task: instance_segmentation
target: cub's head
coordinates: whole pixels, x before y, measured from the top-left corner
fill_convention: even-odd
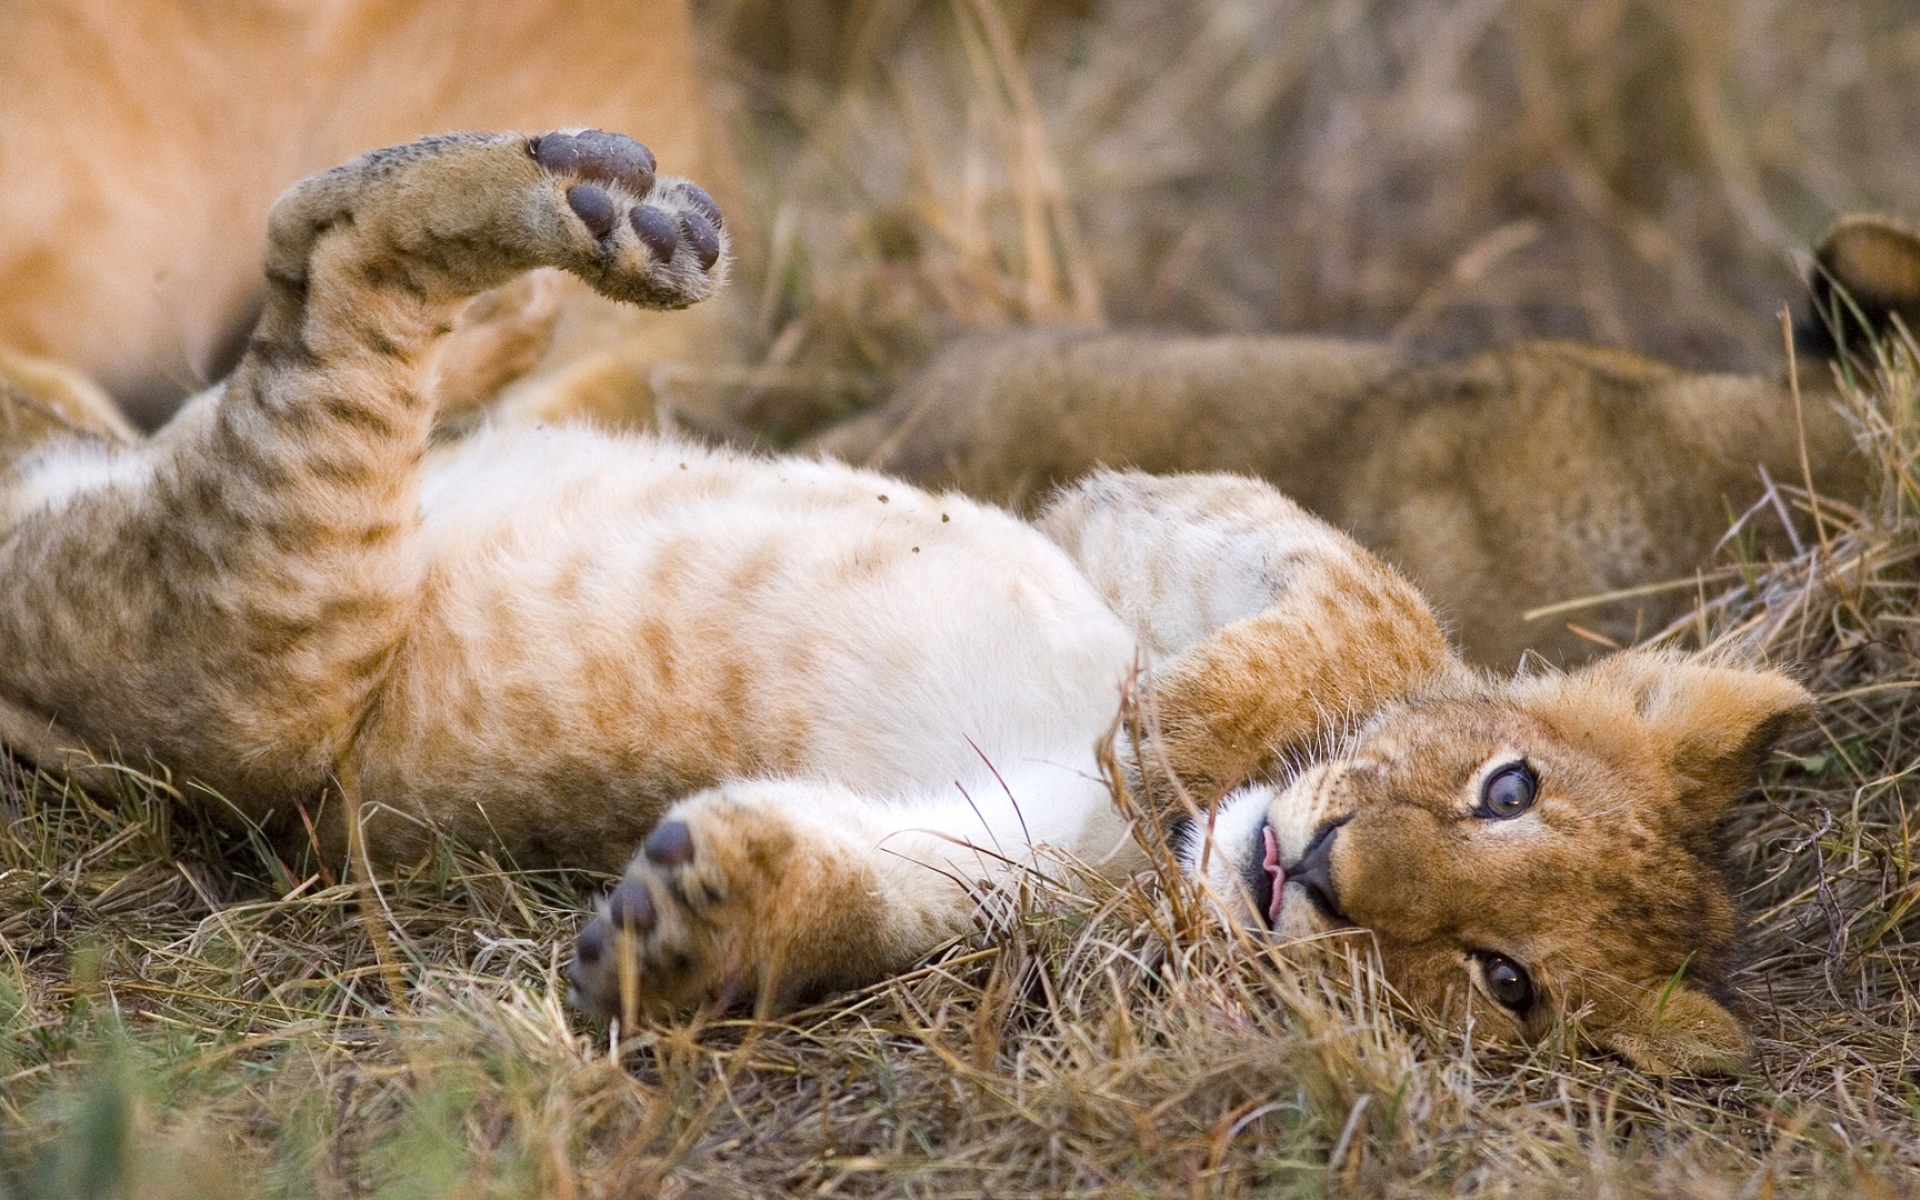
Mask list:
[[[1467,681],[1395,704],[1372,717],[1338,757],[1307,769],[1283,787],[1242,793],[1221,816],[1207,874],[1243,919],[1292,938],[1355,926],[1371,932],[1390,980],[1411,1000],[1482,1033],[1531,1041],[1574,1012],[1585,1034],[1657,1073],[1731,1067],[1747,1055],[1747,1037],[1724,1000],[1740,920],[1724,874],[1719,822],[1729,805],[1753,786],[1758,765],[1783,731],[1812,710],[1808,692],[1778,672],[1709,666],[1674,655],[1629,651],[1572,674],[1528,677],[1497,684]]]

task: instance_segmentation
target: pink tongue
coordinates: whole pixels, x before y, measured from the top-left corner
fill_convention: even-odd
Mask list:
[[[1276,835],[1269,824],[1263,829],[1264,841],[1263,867],[1271,878],[1272,882],[1268,913],[1269,923],[1277,922],[1282,907],[1285,874],[1280,864]]]

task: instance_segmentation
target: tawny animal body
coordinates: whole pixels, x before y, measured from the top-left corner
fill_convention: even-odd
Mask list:
[[[1686,371],[1628,351],[1566,342],[1530,342],[1441,363],[1417,359],[1392,346],[1299,335],[1176,336],[1130,331],[1007,331],[975,335],[948,348],[876,411],[816,437],[811,448],[935,487],[957,487],[994,503],[1025,504],[1102,466],[1159,471],[1244,471],[1259,475],[1409,573],[1476,661],[1507,667],[1529,649],[1568,663],[1596,654],[1596,641],[1556,620],[1523,620],[1526,611],[1580,598],[1631,590],[1627,599],[1570,614],[1587,629],[1625,645],[1659,629],[1693,603],[1688,581],[1727,536],[1730,519],[1763,504],[1770,481],[1857,503],[1866,477],[1848,424],[1834,408],[1835,330],[1861,350],[1869,334],[1920,321],[1920,236],[1883,218],[1855,217],[1838,223],[1817,246],[1813,309],[1799,320],[1799,398],[1783,370],[1762,376]],[[1758,555],[1793,553],[1793,536],[1770,513],[1744,521],[1742,537]]]
[[[0,7],[0,157],[11,185],[0,191],[0,349],[51,359],[95,378],[148,426],[233,366],[263,300],[261,257],[268,206],[288,184],[361,152],[440,130],[584,126],[647,129],[654,149],[725,198],[728,160],[699,81],[687,0],[329,0],[325,2],[154,0],[36,0]],[[578,285],[566,288],[557,356],[577,383],[610,372],[629,381],[629,403],[644,402],[644,365],[710,353],[711,318],[665,320],[602,302]],[[583,356],[611,348],[618,360],[593,364]],[[544,352],[551,319],[539,326],[537,352]]]
[[[1797,407],[1783,377],[1688,373],[1626,352],[1560,342],[1504,347],[1455,362],[1417,362],[1393,348],[1310,336],[1162,337],[1143,332],[1002,331],[954,345],[878,413],[822,436],[813,447],[931,486],[1021,507],[1099,467],[1257,473],[1409,574],[1473,661],[1508,668],[1529,648],[1568,664],[1599,652],[1591,631],[1624,645],[1686,611],[1695,592],[1686,585],[1727,533],[1727,514],[1755,508],[1740,542],[1758,555],[1792,550],[1757,465],[1788,487],[1802,483],[1802,445],[1816,491],[1856,500],[1865,476],[1845,424],[1831,410],[1824,324],[1811,320]],[[25,184],[0,191],[0,373],[44,406],[59,408],[97,379],[146,425],[235,360],[264,298],[259,248],[268,201],[292,180],[356,152],[433,129],[580,124],[647,128],[663,152],[727,196],[727,158],[702,102],[686,0],[331,0],[327,3],[41,0],[0,6],[0,163]],[[577,281],[549,272],[515,281],[455,314],[420,382],[441,415],[485,405],[522,419],[588,415],[642,427],[654,425],[660,364],[709,358],[724,341],[714,305],[671,319],[608,302]],[[1920,319],[1920,238],[1885,221],[1854,218],[1839,225],[1818,247],[1817,308],[1849,324],[1836,284],[1872,323]],[[1527,610],[1619,589],[1626,600],[1528,622]],[[726,413],[696,411],[698,388],[675,403],[697,428],[734,428]],[[125,422],[93,405],[91,425],[124,433]]]
[[[589,134],[446,136],[371,154],[293,187],[271,214],[267,308],[237,371],[148,442],[127,436],[83,385],[57,378],[0,394],[9,439],[0,450],[0,738],[45,764],[84,773],[92,755],[155,764],[270,824],[308,813],[335,847],[346,840],[338,784],[361,796],[365,838],[379,858],[409,855],[432,829],[505,845],[518,859],[610,867],[643,842],[606,909],[582,932],[573,983],[594,1010],[670,1006],[742,990],[780,999],[881,977],[973,923],[978,893],[1059,852],[1123,877],[1144,865],[1096,764],[1124,683],[1144,666],[1160,740],[1133,757],[1137,797],[1182,840],[1228,918],[1291,936],[1358,926],[1414,1000],[1511,1036],[1535,1036],[1575,1011],[1589,1034],[1655,1066],[1693,1068],[1737,1059],[1745,1037],[1720,999],[1734,923],[1710,831],[1807,694],[1781,675],[1631,654],[1572,675],[1490,682],[1459,663],[1420,596],[1396,573],[1262,483],[1230,476],[1099,475],[1061,496],[1035,521],[831,462],[755,457],[574,428],[498,430],[430,451],[434,355],[467,298],[541,265],[565,268],[616,300],[672,309],[711,294],[725,271],[723,220],[699,188],[655,177],[651,155],[627,138]],[[1217,802],[1218,824],[1195,829],[1190,815]]]

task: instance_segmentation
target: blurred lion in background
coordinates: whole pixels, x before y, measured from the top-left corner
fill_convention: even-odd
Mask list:
[[[269,204],[291,183],[361,152],[453,129],[592,127],[641,131],[662,156],[729,198],[730,162],[699,83],[691,14],[685,0],[584,0],[565,4],[499,0],[234,0],[211,5],[190,0],[56,0],[0,6],[0,167],[0,367],[31,391],[87,386],[59,367],[99,384],[137,425],[155,427],[186,397],[224,376],[245,346],[265,291],[262,257]],[[567,369],[569,404],[585,403],[584,372],[615,376],[622,405],[646,403],[644,363],[709,355],[719,338],[716,315],[700,310],[668,321],[603,301],[572,279],[550,272],[479,300],[441,361],[440,402],[457,408],[486,399],[531,370],[520,394],[537,391],[547,368]]]
[[[1845,342],[1855,351],[1920,324],[1920,236],[1883,218],[1854,216],[1835,225],[1818,244],[1811,300],[1796,323],[1797,385],[1787,375],[1690,372],[1630,351],[1567,341],[1531,341],[1451,360],[1426,361],[1392,344],[1285,335],[1164,336],[1086,331],[979,335],[947,349],[880,408],[815,438],[816,449],[932,487],[949,487],[1019,506],[1100,466],[1161,472],[1236,471],[1262,476],[1405,571],[1434,603],[1471,659],[1508,667],[1529,650],[1566,665],[1656,633],[1696,603],[1695,574],[1734,533],[1748,555],[1786,557],[1816,537],[1805,492],[1857,505],[1867,476],[1835,401],[1836,366]],[[1618,599],[1569,611],[1581,626],[1525,614],[1608,593]]]

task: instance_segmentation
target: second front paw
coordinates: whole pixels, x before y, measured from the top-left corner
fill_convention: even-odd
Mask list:
[[[638,1013],[682,1010],[709,1000],[730,1001],[749,984],[746,976],[751,906],[742,903],[711,847],[701,855],[693,824],[676,817],[656,827],[617,885],[579,935],[569,975],[574,1005],[596,1015],[633,1017]]]
[[[647,838],[621,880],[580,933],[569,974],[573,1004],[595,1015],[634,1017],[764,996],[780,1002],[849,978],[847,959],[872,948],[874,881],[859,839],[801,806],[797,815],[791,788],[775,784],[741,784],[707,792],[677,804]]]
[[[973,926],[973,903],[951,870],[929,868],[952,839],[924,834],[885,807],[838,786],[791,781],[735,782],[677,803],[648,837],[621,880],[579,935],[569,977],[574,1005],[598,1016],[621,1016],[629,1025],[643,1013],[673,1013],[705,1003],[754,999],[781,1006],[832,991],[872,983],[907,965],[942,941]]]

